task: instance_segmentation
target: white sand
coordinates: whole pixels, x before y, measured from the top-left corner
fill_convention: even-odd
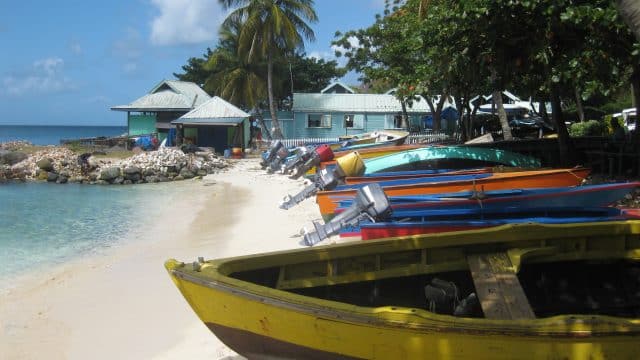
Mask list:
[[[268,175],[259,167],[257,159],[240,160],[230,171],[175,187],[180,189],[171,199],[172,207],[140,231],[141,239],[108,251],[104,254],[86,258],[44,274],[21,279],[11,290],[0,294],[0,359],[214,359],[239,357],[217,340],[200,321],[175,287],[163,267],[164,261],[171,257],[190,263],[200,256],[210,259],[301,247],[298,233],[301,228],[320,218],[318,209],[312,198],[287,211],[279,209],[277,205],[283,196],[302,190],[302,180],[292,180],[280,175]]]

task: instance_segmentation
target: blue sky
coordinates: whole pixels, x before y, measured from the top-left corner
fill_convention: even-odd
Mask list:
[[[46,1],[23,0],[0,2],[0,118],[0,124],[111,125],[126,125],[126,113],[110,111],[110,106],[126,104],[145,94],[162,79],[173,79],[173,72],[179,72],[189,57],[201,57],[208,47],[216,47],[218,26],[226,14],[215,0],[138,0],[84,1],[76,0]],[[372,24],[376,13],[381,13],[384,7],[384,0],[315,0],[319,23],[313,25],[317,40],[306,44],[306,54],[330,60],[334,58],[330,44],[337,29],[343,31],[362,28]],[[348,83],[356,83],[356,77],[352,74],[342,80]]]

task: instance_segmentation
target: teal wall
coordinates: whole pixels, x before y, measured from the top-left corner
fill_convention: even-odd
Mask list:
[[[136,115],[128,114],[128,132],[130,136],[139,135],[145,135],[157,132],[156,127],[156,115]]]
[[[376,114],[365,113],[324,112],[331,115],[331,128],[307,128],[307,112],[279,112],[278,115],[285,138],[307,138],[311,137],[328,138],[335,138],[349,134],[356,134],[360,133],[386,129],[387,116],[392,117],[395,113],[391,114],[375,113]],[[344,123],[344,116],[348,114],[355,115],[355,123],[360,122],[364,126],[361,128],[345,128]],[[427,114],[411,114],[409,117],[409,124],[418,126],[422,128],[422,118]],[[270,113],[267,111],[262,114],[266,125],[271,130]]]

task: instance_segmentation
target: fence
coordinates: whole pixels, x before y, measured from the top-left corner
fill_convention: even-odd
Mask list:
[[[435,133],[431,131],[427,131],[419,133],[411,133],[407,138],[405,142],[407,144],[432,143],[448,143],[456,140],[452,136],[442,132]],[[307,144],[330,143],[334,143],[340,140],[337,138],[319,137],[317,138],[305,138],[285,139],[279,140],[287,147],[293,147]],[[268,148],[270,145],[270,141],[261,141],[259,145],[260,148]]]
[[[434,143],[446,143],[455,142],[455,138],[443,132],[439,132],[435,133],[431,131],[427,131],[419,133],[412,133],[407,137],[406,144]]]

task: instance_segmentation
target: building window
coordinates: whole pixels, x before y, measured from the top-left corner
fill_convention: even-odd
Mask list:
[[[388,129],[399,129],[403,128],[403,123],[402,116],[401,114],[398,114],[394,115],[387,115],[385,123],[385,128]]]
[[[345,114],[344,117],[344,125],[345,129],[364,129],[364,115],[360,114],[359,115],[351,114]]]
[[[310,128],[331,128],[331,115],[327,114],[308,114],[307,117],[307,127]]]

